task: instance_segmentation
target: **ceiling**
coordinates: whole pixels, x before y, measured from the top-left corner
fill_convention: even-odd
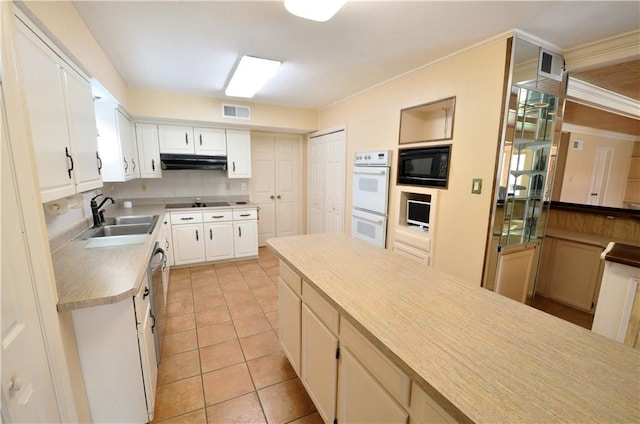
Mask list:
[[[368,88],[496,35],[517,28],[565,50],[640,28],[640,9],[637,2],[599,1],[511,1],[507,2],[465,1],[369,1],[350,0],[329,22],[321,23],[305,20],[289,14],[281,1],[74,1],[75,7],[128,85],[132,87],[224,98],[224,87],[239,58],[245,54],[283,61],[282,70],[251,100],[260,103],[309,108],[321,108]]]

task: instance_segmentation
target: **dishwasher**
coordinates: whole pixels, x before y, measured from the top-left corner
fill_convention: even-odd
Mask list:
[[[150,291],[151,315],[153,322],[152,330],[154,337],[157,364],[159,365],[161,360],[161,350],[165,333],[166,321],[166,309],[164,291],[164,279],[166,278],[167,266],[167,259],[165,251],[156,242],[149,264],[148,275]]]

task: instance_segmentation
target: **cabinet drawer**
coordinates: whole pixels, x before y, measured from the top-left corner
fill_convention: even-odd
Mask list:
[[[221,210],[219,211],[214,211],[204,212],[203,215],[204,222],[232,221],[233,217],[233,212],[230,210]]]
[[[426,265],[430,266],[430,254],[424,251],[405,244],[397,241],[394,244],[394,252],[401,255],[425,264]]]
[[[295,271],[284,262],[280,260],[279,270],[281,279],[299,296],[301,295],[302,291],[302,281],[300,277]]]
[[[234,221],[241,220],[256,220],[257,218],[257,209],[253,208],[255,209],[233,210],[233,219]]]
[[[383,354],[350,323],[341,317],[340,330],[340,340],[343,345],[347,346],[365,367],[385,388],[393,397],[405,407],[409,407],[409,398],[411,383],[410,377],[405,373]]]
[[[203,216],[201,212],[195,213],[188,212],[186,213],[171,213],[171,221],[172,225],[179,224],[184,224],[199,223],[203,222]]]
[[[339,314],[315,289],[310,286],[308,282],[303,280],[302,287],[302,297],[304,302],[314,313],[334,334],[338,334],[339,320]]]

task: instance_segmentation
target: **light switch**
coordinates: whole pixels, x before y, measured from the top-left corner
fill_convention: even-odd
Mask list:
[[[472,181],[472,194],[481,194],[482,184],[482,179],[478,178],[474,178]]]

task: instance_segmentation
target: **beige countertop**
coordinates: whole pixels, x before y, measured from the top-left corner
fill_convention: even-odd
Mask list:
[[[316,234],[268,240],[268,244],[279,256],[326,296],[339,312],[355,325],[452,415],[463,421],[499,423],[541,422],[640,422],[640,351],[618,343],[540,311],[434,270],[387,250],[374,247],[345,234]]]
[[[146,272],[151,253],[162,227],[162,220],[165,210],[163,205],[154,205],[150,206],[137,206],[127,209],[113,207],[107,210],[106,216],[151,215],[161,215],[152,234],[148,235],[143,243],[120,246],[88,248],[89,240],[70,240],[53,251],[52,255],[58,294],[57,311],[64,311],[114,303],[133,297],[140,287],[140,283]]]

